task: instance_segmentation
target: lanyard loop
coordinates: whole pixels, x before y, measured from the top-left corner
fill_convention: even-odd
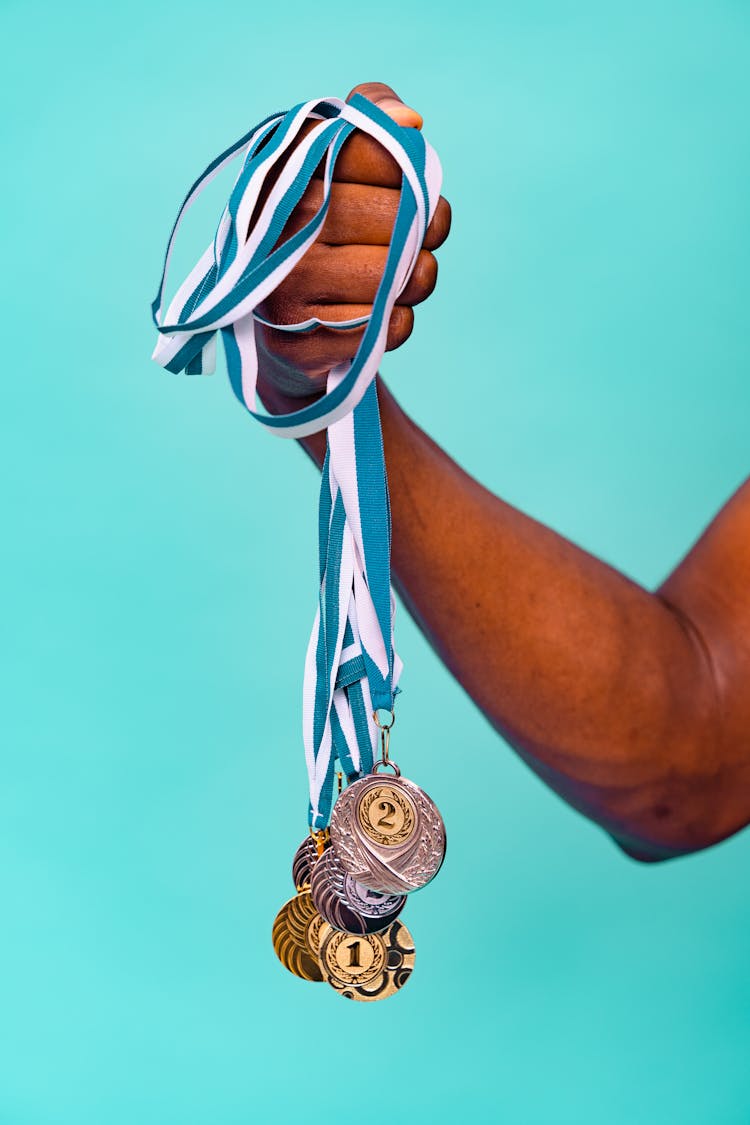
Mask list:
[[[417,130],[400,126],[360,94],[347,102],[331,97],[299,103],[287,113],[269,116],[214,160],[190,188],[171,231],[152,315],[159,335],[153,358],[169,371],[204,375],[214,370],[218,335],[224,346],[230,383],[237,398],[259,424],[279,437],[300,438],[327,428],[328,450],[322,474],[319,508],[319,604],[306,656],[303,692],[303,735],[310,785],[309,821],[313,830],[325,829],[330,816],[336,758],[349,779],[373,768],[377,731],[371,715],[376,708],[392,709],[402,665],[393,647],[394,600],[390,582],[390,511],[375,379],[386,345],[390,315],[411,274],[440,195],[441,171],[436,153]],[[313,318],[291,325],[272,324],[257,312],[258,306],[288,276],[319,235],[328,213],[336,161],[343,145],[356,129],[372,137],[388,151],[402,171],[401,195],[385,265],[370,315],[341,323]],[[365,327],[355,357],[330,371],[325,394],[315,402],[287,415],[267,416],[256,409],[257,354],[256,333],[258,323],[288,332],[307,332],[319,326],[335,329]],[[165,309],[164,297],[173,246],[184,215],[207,184],[239,155],[243,161],[213,239]],[[299,231],[278,244],[286,224],[323,160],[323,199],[317,213]],[[284,163],[251,231],[249,225],[267,177]],[[300,130],[312,119],[314,127],[300,139]]]

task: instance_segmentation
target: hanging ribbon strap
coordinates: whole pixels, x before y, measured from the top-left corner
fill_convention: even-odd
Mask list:
[[[371,717],[374,708],[392,708],[401,668],[393,646],[394,600],[390,583],[390,512],[378,407],[374,381],[385,349],[391,312],[411,275],[440,195],[441,171],[436,153],[417,130],[400,126],[360,94],[347,103],[334,97],[301,103],[288,112],[267,118],[213,161],[187,194],[170,235],[162,276],[151,311],[160,336],[152,358],[170,371],[204,375],[214,370],[217,334],[221,333],[231,385],[239,401],[264,428],[281,437],[300,438],[327,428],[328,450],[322,476],[319,512],[319,603],[306,658],[303,694],[303,735],[310,787],[309,823],[316,828],[327,826],[333,797],[334,764],[337,758],[350,778],[372,766],[376,729]],[[257,307],[287,277],[320,234],[328,212],[336,160],[344,143],[356,129],[372,137],[388,151],[402,171],[401,195],[385,266],[370,316],[337,323],[313,318],[291,325],[272,324],[260,315]],[[319,326],[335,329],[365,326],[354,360],[330,371],[325,395],[310,405],[287,415],[269,416],[256,410],[257,354],[256,334],[258,323],[288,332],[307,332]],[[212,241],[165,310],[163,301],[172,248],[184,215],[207,184],[238,155],[244,160]],[[300,230],[279,244],[284,227],[323,160],[323,200],[315,216]],[[249,225],[267,177],[279,173],[251,231]],[[312,119],[314,127],[300,139],[301,129]]]

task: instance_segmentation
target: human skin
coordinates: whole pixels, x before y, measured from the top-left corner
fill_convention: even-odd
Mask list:
[[[651,862],[690,853],[721,841],[750,823],[750,478],[734,495],[658,589],[650,591],[489,492],[467,474],[405,414],[380,378],[378,388],[393,519],[393,576],[400,596],[444,663],[497,730],[537,774],[567,802],[603,827],[632,858]],[[315,316],[343,320],[369,311],[380,278],[398,201],[400,172],[374,140],[356,134],[341,153],[328,216],[320,238],[262,310],[275,323],[289,323]],[[270,412],[288,412],[321,395],[329,368],[353,356],[363,330],[319,330],[300,336],[264,328],[260,343],[259,393]],[[449,234],[451,208],[441,199],[415,270],[389,324],[388,349],[399,347],[413,330],[413,307],[430,295],[438,278],[434,252]],[[404,125],[420,128],[423,120],[385,85],[370,83],[355,88]],[[302,225],[318,207],[323,190],[319,180],[312,183],[283,236]],[[325,453],[325,437],[318,433],[302,443],[319,465]]]

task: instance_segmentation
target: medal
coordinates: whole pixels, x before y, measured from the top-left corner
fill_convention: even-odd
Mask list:
[[[286,969],[299,978],[310,981],[320,981],[324,979],[318,959],[320,930],[323,921],[313,905],[309,891],[302,891],[282,906],[275,918],[272,931],[272,938],[274,950],[278,958]]]
[[[380,724],[382,756],[369,775],[347,787],[334,806],[330,827],[332,846],[341,865],[353,879],[371,889],[386,894],[405,894],[423,887],[438,873],[445,855],[446,839],[443,821],[436,805],[422,789],[401,776],[399,768],[389,757],[389,744],[392,721],[387,725]],[[393,768],[394,775],[379,776],[380,766]]]
[[[359,1001],[372,1001],[387,998],[403,987],[413,971],[415,960],[414,942],[407,928],[397,919],[384,932],[361,936],[355,936],[336,929],[324,922],[320,934],[320,965],[324,979],[343,997]]]
[[[330,846],[330,837],[327,829],[323,832],[316,833],[315,837],[309,835],[302,841],[295,854],[292,865],[292,878],[297,891],[310,888],[312,867],[320,854]]]
[[[338,860],[352,878],[372,889],[384,894],[405,894],[423,887],[437,874],[445,856],[446,840],[442,818],[433,801],[416,785],[397,775],[385,780],[376,773],[350,785],[334,808],[331,821],[331,840]]]
[[[312,902],[324,920],[335,928],[353,934],[365,935],[387,929],[400,913],[406,901],[403,895],[383,894],[372,890],[358,882],[346,871],[333,848],[329,848],[313,869],[310,886]]]

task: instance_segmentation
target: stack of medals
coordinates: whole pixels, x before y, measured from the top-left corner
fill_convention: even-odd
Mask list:
[[[435,804],[423,790],[401,776],[398,766],[389,757],[389,740],[393,711],[389,723],[382,723],[373,715],[381,730],[381,757],[369,774],[349,784],[334,806],[330,828],[313,830],[298,848],[291,867],[297,894],[278,911],[272,930],[273,947],[281,963],[296,976],[309,981],[327,981],[342,997],[371,1002],[392,995],[408,981],[415,963],[414,939],[399,917],[409,893],[422,887],[437,874],[445,855],[446,839],[443,821]],[[380,769],[392,768],[393,775],[380,774]]]
[[[439,199],[442,172],[436,154],[418,130],[403,127],[359,94],[347,102],[334,98],[314,99],[263,121],[213,161],[188,191],[170,235],[161,281],[151,310],[160,335],[153,358],[170,371],[208,375],[215,367],[217,335],[221,335],[232,389],[247,411],[271,434],[297,439],[326,429],[328,440],[319,504],[319,605],[306,658],[303,694],[303,737],[309,782],[308,837],[299,847],[292,866],[297,895],[280,909],[273,927],[273,946],[286,969],[306,980],[326,981],[347,998],[369,1000],[392,995],[410,976],[414,962],[413,939],[399,918],[406,897],[435,876],[445,853],[445,831],[435,804],[389,759],[389,738],[401,665],[393,646],[394,601],[390,584],[390,511],[375,380],[385,350],[391,313],[409,281]],[[360,130],[383,146],[402,171],[400,200],[383,273],[369,316],[338,322],[312,318],[296,324],[270,324],[260,313],[261,304],[290,274],[321,233],[329,207],[336,160],[348,138]],[[355,357],[330,371],[325,395],[295,412],[271,417],[256,411],[258,323],[286,332],[364,328]],[[164,311],[163,303],[172,248],[183,216],[211,179],[238,155],[244,160],[211,242]],[[304,197],[318,168],[322,168],[322,201],[316,215],[287,237],[287,222]],[[335,761],[350,782],[333,804]]]

